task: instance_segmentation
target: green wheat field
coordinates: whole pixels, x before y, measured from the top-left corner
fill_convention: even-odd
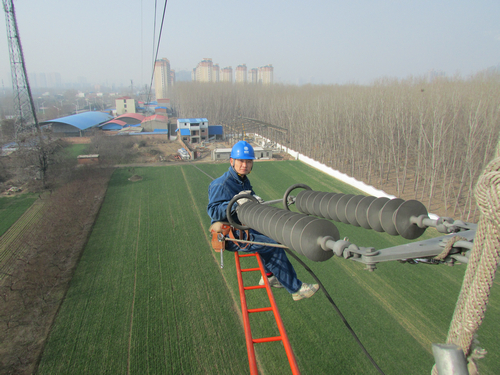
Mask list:
[[[208,184],[227,170],[229,164],[198,164],[192,165],[119,169],[112,176],[102,208],[45,346],[38,374],[245,374],[249,372],[233,253],[225,252],[224,269],[219,267],[219,255],[211,250],[208,230],[210,220],[206,212]],[[431,343],[445,341],[466,265],[448,266],[412,265],[393,262],[380,263],[376,272],[366,272],[362,264],[336,257],[320,264],[301,257],[320,279],[373,358],[386,374],[429,374],[434,362]],[[377,374],[323,294],[319,292],[310,299],[295,302],[283,288],[273,292],[302,374]],[[298,161],[256,162],[250,179],[256,193],[266,200],[282,198],[288,186],[305,182],[315,190],[359,194],[356,190]],[[479,362],[481,374],[496,374],[498,369],[500,289],[496,280],[486,315],[477,339],[489,354]],[[379,249],[405,243],[404,239],[336,222],[341,236],[360,246],[372,246]],[[262,374],[291,374],[281,342],[256,344],[257,359]],[[270,312],[251,315],[253,337],[275,336],[278,331]],[[250,307],[269,306],[264,290],[246,292]],[[314,279],[293,259],[299,279],[310,283]],[[257,273],[244,273],[245,285],[257,284],[260,277]],[[136,182],[128,181],[133,173],[144,178]],[[429,230],[420,240],[432,236]]]

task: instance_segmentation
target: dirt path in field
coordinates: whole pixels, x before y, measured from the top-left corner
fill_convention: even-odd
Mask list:
[[[139,205],[138,222],[137,236],[135,256],[134,267],[134,283],[132,301],[130,321],[129,330],[128,348],[127,357],[127,374],[130,374],[130,364],[131,352],[132,336],[133,324],[134,312],[136,292],[137,278],[137,264],[139,244],[140,232],[141,210],[141,205]]]

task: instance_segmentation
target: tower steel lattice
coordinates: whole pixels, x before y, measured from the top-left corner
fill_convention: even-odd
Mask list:
[[[38,122],[34,105],[25,64],[21,42],[15,15],[15,10],[13,0],[2,0],[6,18],[6,24],[9,49],[11,66],[11,72],[14,100],[14,107],[16,115],[15,122],[15,129],[16,137],[21,134],[38,128]]]

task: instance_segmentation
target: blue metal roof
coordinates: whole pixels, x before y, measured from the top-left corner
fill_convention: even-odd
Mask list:
[[[75,127],[81,130],[85,130],[96,126],[110,120],[114,118],[107,113],[95,111],[90,112],[85,112],[77,114],[55,119],[42,122],[40,125],[46,125],[52,123],[58,123],[67,124]]]
[[[189,136],[190,134],[190,129],[180,129],[181,135],[184,136]]]
[[[176,121],[181,122],[197,123],[204,122],[208,122],[207,118],[187,118],[183,119],[179,119]]]
[[[213,125],[208,127],[209,136],[212,135],[223,135],[223,129],[222,125]]]
[[[108,124],[102,126],[101,129],[106,130],[121,130],[123,127],[120,125],[112,123],[108,123]]]

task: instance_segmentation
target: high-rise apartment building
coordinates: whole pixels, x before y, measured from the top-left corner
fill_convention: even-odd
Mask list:
[[[197,66],[195,69],[195,81],[200,82],[212,82],[212,77],[213,63],[211,58],[204,58]]]
[[[254,84],[258,83],[258,69],[256,68],[252,68],[248,73],[248,82]]]
[[[175,70],[171,69],[170,72],[170,87],[176,86],[175,85],[176,79]]]
[[[212,59],[210,58],[204,58],[192,71],[191,75],[192,81],[203,82],[233,82],[233,72],[232,67],[226,67],[221,69],[218,64],[213,64]],[[273,72],[274,68],[271,64],[257,68],[253,68],[248,71],[246,64],[236,66],[234,81],[237,83],[248,83],[273,84]]]
[[[220,68],[218,64],[214,64],[213,66],[212,75],[212,82],[219,82],[220,80]]]
[[[170,93],[173,82],[172,83],[170,64],[169,60],[166,58],[156,61],[155,64],[154,79],[156,100],[157,99],[169,98]]]
[[[246,83],[247,81],[247,69],[246,64],[242,64],[244,65],[239,65],[236,67],[235,76],[235,82],[238,83]]]
[[[273,82],[273,66],[271,64],[261,67],[259,67],[258,72],[258,82],[264,84],[272,84]]]
[[[233,74],[232,67],[226,67],[221,69],[221,77],[220,81],[223,82],[227,82],[232,83],[233,79]]]

